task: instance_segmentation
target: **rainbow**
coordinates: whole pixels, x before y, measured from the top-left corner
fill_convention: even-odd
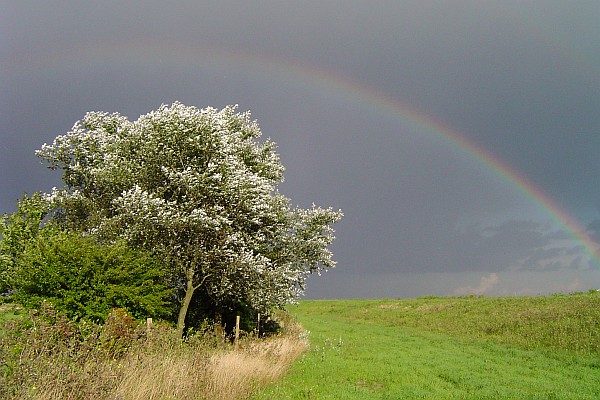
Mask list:
[[[343,96],[355,98],[361,103],[366,103],[385,113],[390,113],[400,118],[404,123],[408,123],[439,138],[473,158],[483,165],[495,175],[507,182],[523,194],[531,201],[542,208],[554,222],[563,227],[572,238],[582,244],[592,263],[595,267],[600,267],[600,247],[592,238],[585,227],[569,214],[544,192],[528,179],[515,169],[505,163],[486,149],[470,139],[440,122],[433,117],[422,112],[411,106],[378,91],[371,87],[352,81],[348,80],[341,76],[332,74],[326,71],[303,67],[293,64],[288,66],[297,74],[305,75],[304,79],[317,80],[320,87],[325,87],[329,90],[339,91]]]
[[[592,264],[600,268],[600,247],[581,224],[531,181],[478,144],[434,118],[399,100],[383,93],[370,86],[362,84],[330,71],[299,63],[297,61],[254,54],[242,51],[233,51],[201,45],[189,46],[174,42],[153,43],[141,43],[121,43],[50,54],[40,57],[33,63],[29,60],[14,60],[1,66],[3,71],[17,73],[23,69],[35,72],[36,69],[46,71],[50,68],[57,68],[109,64],[130,64],[140,67],[161,63],[184,68],[200,67],[251,74],[285,82],[291,82],[325,91],[341,98],[352,100],[374,112],[390,115],[402,122],[436,137],[469,156],[523,194],[546,213],[554,222],[563,227],[573,239],[582,244]]]

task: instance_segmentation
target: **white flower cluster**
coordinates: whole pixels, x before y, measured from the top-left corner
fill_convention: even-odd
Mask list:
[[[163,255],[192,279],[194,288],[200,285],[215,299],[243,302],[261,310],[282,306],[302,295],[307,275],[335,265],[328,247],[334,238],[331,224],[341,218],[341,212],[314,207],[310,210],[292,209],[289,200],[277,192],[276,187],[283,179],[283,169],[273,141],[260,141],[261,131],[256,121],[251,121],[249,113],[238,113],[233,105],[220,110],[212,108],[200,109],[177,103],[164,105],[132,122],[120,115],[96,112],[89,113],[66,134],[57,137],[51,145],[46,144],[36,153],[49,163],[50,168],[63,170],[65,187],[48,193],[45,199],[58,208],[72,208],[78,212],[66,212],[67,222],[108,237],[124,236],[132,245],[145,247]]]

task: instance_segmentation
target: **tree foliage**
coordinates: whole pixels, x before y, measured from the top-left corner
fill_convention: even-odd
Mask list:
[[[168,301],[171,293],[164,280],[164,270],[157,260],[146,254],[131,249],[123,241],[105,245],[97,243],[93,237],[83,237],[77,233],[67,233],[58,231],[48,235],[42,235],[27,245],[21,259],[22,268],[15,281],[17,289],[12,296],[15,302],[29,307],[38,308],[45,299],[52,302],[58,311],[64,312],[68,317],[83,318],[102,322],[113,308],[124,308],[137,318],[156,317],[167,318],[171,312]]]
[[[172,310],[168,301],[173,291],[164,282],[165,268],[148,253],[132,249],[122,240],[111,243],[99,243],[94,236],[83,236],[77,231],[66,232],[53,223],[44,224],[44,205],[39,194],[35,194],[31,198],[25,197],[20,201],[18,211],[10,215],[4,215],[0,228],[2,235],[0,246],[2,256],[3,288],[11,291],[10,300],[31,308],[39,308],[43,301],[49,301],[60,311],[71,317],[101,321],[105,319],[113,307],[126,308],[137,318],[154,317],[168,317]]]
[[[39,232],[43,225],[44,218],[47,213],[44,202],[40,193],[36,193],[30,197],[26,195],[18,202],[18,210],[11,214],[3,214],[0,220],[0,293],[6,293],[14,289],[13,281],[18,273],[20,265],[19,261],[28,243],[37,238]]]
[[[331,224],[340,219],[341,212],[314,206],[310,209],[293,208],[288,199],[276,190],[285,172],[271,140],[259,141],[261,134],[258,124],[250,119],[250,113],[238,113],[232,105],[220,110],[211,108],[199,109],[174,102],[131,121],[116,113],[90,112],[66,134],[57,137],[51,145],[45,145],[36,154],[49,162],[50,168],[63,170],[64,187],[53,191],[45,197],[55,212],[55,218],[68,228],[97,235],[105,240],[123,237],[130,246],[155,252],[171,269],[170,282],[180,295],[179,327],[181,331],[194,293],[201,293],[203,302],[218,307],[225,304],[238,304],[264,311],[283,306],[303,293],[306,275],[335,266],[328,246],[334,238]]]

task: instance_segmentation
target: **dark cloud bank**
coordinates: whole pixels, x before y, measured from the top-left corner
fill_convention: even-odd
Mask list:
[[[436,294],[526,294],[589,289],[600,285],[600,274],[588,251],[543,207],[471,155],[392,111],[378,111],[369,99],[298,72],[320,70],[408,104],[479,145],[516,170],[556,202],[598,241],[600,193],[600,44],[600,8],[596,1],[567,2],[547,1],[481,3],[465,1],[353,2],[221,2],[211,5],[194,2],[95,3],[58,1],[41,3],[5,2],[0,20],[0,211],[12,211],[23,192],[46,191],[60,184],[60,176],[45,169],[33,155],[36,148],[65,132],[88,111],[117,111],[132,118],[175,100],[203,107],[238,103],[241,110],[252,110],[266,135],[277,142],[287,174],[281,190],[303,207],[315,203],[345,210],[333,248],[339,267],[309,283],[307,297],[403,297]]]

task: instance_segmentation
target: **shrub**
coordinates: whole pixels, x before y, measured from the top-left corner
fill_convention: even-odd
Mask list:
[[[18,269],[19,259],[23,253],[26,245],[37,237],[42,226],[46,213],[46,208],[39,192],[29,197],[26,194],[18,203],[18,210],[11,214],[3,214],[0,221],[0,301],[5,302],[12,292],[14,276]]]
[[[141,335],[140,324],[123,309],[113,309],[109,315],[102,329],[100,336],[100,343],[102,348],[112,357],[117,358],[126,352],[135,342]]]
[[[148,254],[130,249],[122,242],[105,245],[100,244],[92,236],[84,237],[76,233],[67,233],[51,228],[47,228],[36,238],[27,242],[17,264],[12,282],[14,290],[11,300],[30,308],[38,308],[44,300],[49,301],[70,318],[83,318],[98,322],[104,320],[112,308],[125,308],[136,318],[168,318],[172,312],[168,301],[171,291],[165,284],[163,267]]]

